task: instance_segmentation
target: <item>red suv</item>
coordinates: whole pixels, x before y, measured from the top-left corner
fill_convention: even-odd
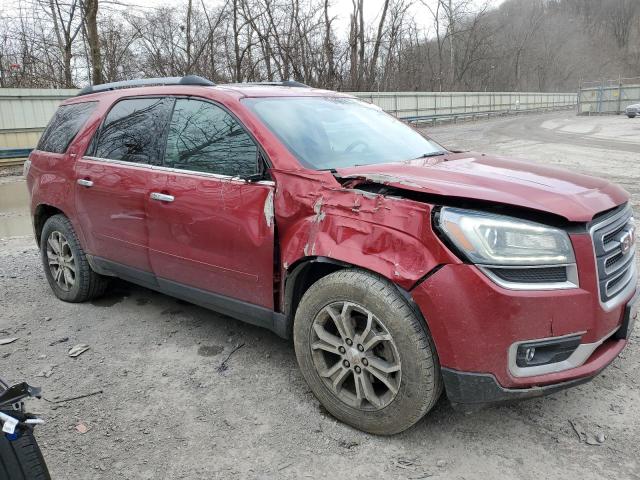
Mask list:
[[[369,433],[392,434],[409,428],[434,406],[444,388],[451,403],[469,410],[481,404],[542,395],[589,380],[610,364],[627,344],[636,314],[636,273],[633,216],[627,192],[603,180],[520,161],[446,149],[380,109],[345,94],[309,88],[295,82],[217,85],[198,76],[133,81],[89,87],[60,106],[26,165],[34,229],[48,280],[56,296],[65,301],[80,303],[103,293],[112,275],[272,330],[282,337],[292,337],[302,374],[321,403],[337,418]]]

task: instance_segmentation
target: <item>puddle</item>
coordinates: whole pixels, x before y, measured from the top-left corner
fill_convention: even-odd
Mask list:
[[[32,234],[32,229],[29,211],[29,195],[24,179],[17,179],[14,181],[9,181],[0,183],[0,238],[28,235]]]

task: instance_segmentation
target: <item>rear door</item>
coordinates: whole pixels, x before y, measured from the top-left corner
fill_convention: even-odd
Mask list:
[[[140,97],[120,100],[111,108],[88,150],[87,154],[76,162],[76,205],[78,218],[87,243],[87,251],[95,256],[151,273],[148,251],[147,213],[146,209],[151,169],[162,162],[164,136],[173,105],[174,98]]]
[[[197,300],[198,295],[216,294],[271,309],[273,305],[273,253],[274,231],[272,208],[274,184],[269,181],[247,181],[242,179],[257,175],[260,154],[256,143],[234,116],[215,103],[196,99],[177,98],[168,132],[164,168],[154,173],[148,203],[148,222],[151,265],[159,283],[165,290]]]

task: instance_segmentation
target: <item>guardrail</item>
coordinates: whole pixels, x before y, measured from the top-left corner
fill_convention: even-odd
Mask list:
[[[417,117],[434,117],[440,115],[451,115],[482,114],[505,111],[513,111],[538,110],[542,108],[553,109],[576,106],[578,94],[574,93],[505,92],[351,92],[357,97],[378,106],[387,112],[401,119]]]
[[[9,166],[20,165],[26,160],[33,149],[31,148],[0,148],[0,166]]]
[[[554,111],[563,110],[573,110],[576,105],[569,105],[567,106],[530,108],[526,110],[502,110],[468,113],[441,114],[403,117],[398,118],[412,124],[430,124],[435,127],[438,123],[450,122],[455,123],[459,120],[475,120],[479,119],[515,115],[529,114]]]

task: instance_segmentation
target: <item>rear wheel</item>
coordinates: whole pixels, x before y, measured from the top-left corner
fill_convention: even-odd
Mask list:
[[[636,115],[631,114],[627,114],[628,118],[635,118]]]
[[[395,434],[412,426],[432,408],[442,391],[442,384],[437,356],[431,339],[423,320],[417,316],[407,301],[391,283],[371,273],[358,270],[344,270],[330,274],[312,285],[303,297],[296,313],[294,328],[294,341],[297,358],[303,375],[315,395],[328,411],[338,419],[361,430],[378,434]]]
[[[57,214],[47,219],[43,227],[40,241],[41,257],[46,277],[55,295],[62,300],[69,302],[83,302],[99,296],[103,294],[108,284],[108,278],[98,274],[91,269],[85,253],[78,240],[71,223],[67,217],[61,214]]]
[[[0,478],[14,480],[50,480],[50,476],[42,454],[35,438],[31,430],[24,430],[16,440],[8,440],[4,433],[0,433]]]

